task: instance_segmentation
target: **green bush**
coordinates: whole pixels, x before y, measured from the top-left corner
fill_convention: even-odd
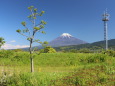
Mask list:
[[[11,50],[0,50],[0,58],[8,58],[13,57],[15,53]]]
[[[48,46],[46,47],[39,52],[41,53],[56,53],[56,50],[50,46]]]
[[[106,50],[108,51],[104,51],[101,53],[109,55],[110,56],[115,57],[115,51],[111,50]]]
[[[18,52],[22,52],[24,50],[20,49],[15,49],[11,51]]]
[[[105,62],[107,57],[106,55],[102,54],[93,54],[91,55],[90,55],[86,57],[84,55],[84,57],[79,59],[80,62],[83,63],[96,63]]]

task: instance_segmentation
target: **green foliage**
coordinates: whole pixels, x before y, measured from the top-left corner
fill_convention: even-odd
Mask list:
[[[28,16],[28,17],[32,23],[34,27],[33,26],[33,31],[29,30],[27,26],[26,27],[26,22],[24,21],[20,23],[26,28],[22,30],[20,29],[16,30],[16,32],[17,32],[26,37],[27,37],[27,39],[30,43],[31,45],[34,41],[35,42],[42,44],[43,43],[39,41],[41,40],[37,41],[36,40],[38,39],[34,39],[35,37],[33,36],[37,33],[35,32],[39,32],[38,31],[44,34],[45,34],[45,31],[39,31],[45,27],[43,26],[47,24],[44,20],[40,20],[42,21],[40,23],[36,23],[35,20],[36,18],[37,20],[37,17],[42,15],[44,12],[45,11],[41,11],[41,13],[37,13],[37,8],[34,8],[34,6],[31,6],[27,8],[29,9],[31,13],[32,14]],[[29,35],[23,34],[25,33],[29,33]],[[31,48],[30,50],[32,50]]]
[[[39,55],[35,54],[34,55],[34,62],[36,67],[35,68],[35,73],[30,74],[29,69],[30,68],[26,68],[29,66],[29,53],[23,51],[15,52],[15,50],[1,50],[0,53],[0,72],[1,70],[0,77],[0,86],[43,86],[96,86],[94,85],[101,86],[114,86],[115,74],[115,58],[106,54],[100,53],[101,54],[95,53],[43,53]]]
[[[46,41],[44,41],[43,44],[48,44],[48,42]]]
[[[75,49],[71,49],[70,52],[75,53],[77,53],[77,50]]]
[[[75,53],[56,53],[56,52],[53,48],[49,47],[46,47],[45,49],[45,53],[43,48],[43,50],[41,50],[41,53],[43,54],[37,55],[38,54],[33,54],[35,60],[35,64],[41,66],[48,66],[46,65],[53,66],[57,66],[55,65],[62,66],[71,66],[82,65],[93,64],[100,63],[111,62],[111,59],[114,59],[105,54],[91,54]],[[8,63],[11,64],[12,64],[12,60],[13,61],[19,61],[20,64],[20,61],[22,65],[22,61],[23,62],[29,65],[29,52],[25,52],[20,50],[21,49],[17,49],[15,50],[1,50],[0,53],[0,58],[1,58],[0,62],[3,62],[4,61],[6,63],[4,59],[3,61],[2,60],[2,58],[7,58],[11,60],[11,62]],[[7,62],[7,59],[6,60]]]
[[[113,86],[114,86],[114,81],[110,81],[113,80],[115,80],[113,79],[115,78],[111,79],[112,76],[107,74],[103,71],[107,70],[103,68],[105,68],[105,66],[103,65],[99,65],[94,67],[88,68],[84,68],[79,70],[71,75],[65,77],[59,80],[55,81],[54,80],[54,85],[63,86],[70,86],[68,85],[73,86],[110,86],[108,85]]]
[[[36,7],[34,10],[35,14],[37,11]]]
[[[104,51],[101,53],[109,55],[110,56],[115,57],[115,51],[111,50],[106,50],[108,51]]]
[[[12,58],[14,54],[15,53],[11,50],[0,50],[0,58]]]
[[[41,31],[41,33],[46,34],[46,32],[45,31]]]
[[[24,26],[26,26],[26,22],[22,22],[20,23]]]
[[[91,53],[91,50],[90,50],[86,48],[83,48],[78,51],[80,53]]]
[[[87,48],[83,48],[78,50],[76,49],[72,49],[64,50],[61,52],[69,53],[67,52],[76,53],[92,53],[94,52]]]
[[[42,19],[41,24],[46,25],[47,23],[43,20]]]
[[[49,44],[47,43],[49,42],[45,41],[41,43],[44,48]]]
[[[26,22],[22,21],[24,22],[21,22],[21,23],[26,29],[23,30],[19,29],[15,31],[21,34],[21,35],[26,36],[26,37],[31,39],[34,40],[34,35],[37,31],[38,33],[38,31],[42,33],[46,33],[44,31],[40,31],[40,30],[44,28],[44,25],[48,24],[43,20],[42,19],[40,23],[36,23],[35,20],[36,18],[37,20],[37,17],[42,15],[44,12],[45,11],[41,11],[41,13],[37,13],[37,9],[35,8],[33,7],[35,6],[31,6],[27,8],[29,9],[31,13],[32,14],[28,16],[28,17],[34,26],[33,29],[33,31],[31,32],[26,25]],[[28,36],[23,33],[27,33],[28,31],[29,35]],[[31,37],[32,35],[33,37]],[[27,38],[27,40],[28,40],[28,39]],[[30,41],[30,40],[29,39],[29,41]]]
[[[56,53],[56,50],[53,48],[49,46],[48,46],[43,49],[39,51],[42,53]],[[43,43],[46,44],[47,44],[47,42]]]
[[[44,27],[44,25],[40,25],[40,28],[43,29]]]
[[[82,64],[86,64],[89,63],[87,64],[92,63],[97,63],[106,62],[107,60],[107,56],[102,54],[96,54],[92,55],[87,56],[89,57],[80,58],[79,62],[80,61]]]
[[[28,7],[29,10],[31,10],[35,7],[33,6]]]
[[[53,73],[54,72],[50,73],[47,73],[49,72],[45,73],[40,72],[38,73],[33,73],[35,74],[27,73],[23,73],[17,74],[19,73],[14,73],[11,75],[10,76],[7,72],[5,75],[4,77],[4,75],[4,73],[2,77],[0,77],[0,79],[3,79],[4,78],[4,81],[1,80],[0,82],[0,86],[49,86],[52,82],[51,81],[56,79],[59,78],[63,77],[65,75],[61,73],[55,73],[57,72]]]
[[[41,29],[38,27],[34,27],[34,29],[39,30]]]
[[[46,12],[44,11],[40,11],[42,12],[38,15],[41,16]]]
[[[20,49],[15,49],[11,51],[18,52],[22,52],[24,50]]]
[[[28,41],[32,40],[30,39],[32,38],[27,38]]]
[[[4,43],[5,43],[4,38],[0,37],[0,49],[1,47]]]
[[[17,30],[15,31],[19,33],[22,31],[19,29]]]

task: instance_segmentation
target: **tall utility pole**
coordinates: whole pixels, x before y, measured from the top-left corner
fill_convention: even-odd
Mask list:
[[[108,30],[106,29],[108,29],[107,25],[107,21],[109,21],[109,16],[110,16],[107,12],[107,10],[106,10],[103,15],[103,17],[102,21],[104,21],[104,36],[105,46],[105,50],[108,50]]]

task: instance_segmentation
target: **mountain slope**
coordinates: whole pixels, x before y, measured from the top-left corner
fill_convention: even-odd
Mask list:
[[[50,42],[49,42],[48,46],[57,47],[62,46],[75,45],[84,44],[88,42],[86,42],[76,38],[71,35],[67,33],[63,33],[63,34]]]
[[[105,42],[103,41],[97,41],[99,42],[90,43],[77,45],[64,46],[60,47],[56,47],[54,48],[58,51],[64,50],[77,49],[78,50],[84,48],[93,49],[91,50],[100,49],[104,49],[105,47]],[[112,39],[108,41],[108,45],[109,49],[111,49],[115,50],[115,39]]]

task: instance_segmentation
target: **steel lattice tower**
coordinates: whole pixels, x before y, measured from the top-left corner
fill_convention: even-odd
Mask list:
[[[109,21],[109,16],[110,16],[107,12],[107,10],[106,10],[103,15],[103,17],[102,21],[104,21],[104,36],[105,46],[105,50],[108,50],[108,32],[107,21]]]

